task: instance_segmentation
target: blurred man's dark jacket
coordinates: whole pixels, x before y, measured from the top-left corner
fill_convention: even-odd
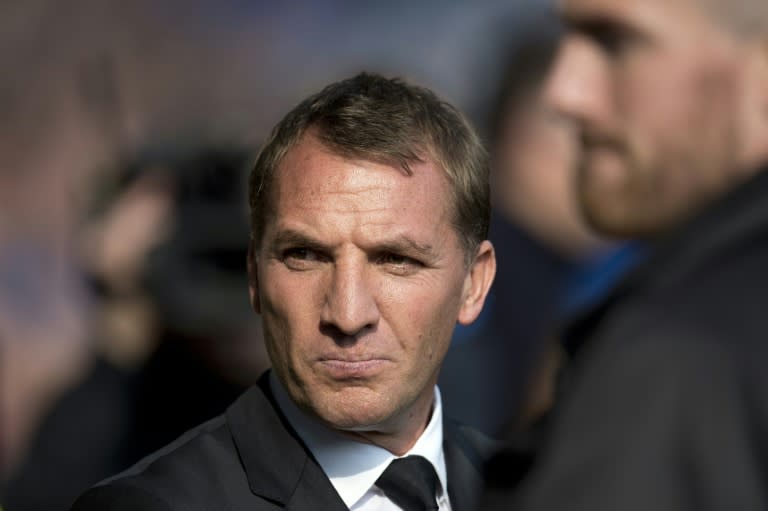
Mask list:
[[[499,264],[495,281],[479,318],[470,326],[457,325],[449,352],[442,366],[439,384],[447,414],[492,436],[497,436],[518,419],[532,371],[546,346],[544,339],[551,334],[559,314],[559,308],[568,278],[578,266],[498,215],[493,215],[489,237],[493,243]]]
[[[625,511],[642,510],[668,511],[681,510],[768,509],[768,296],[768,168],[659,243],[648,260],[627,277],[611,295],[567,330],[566,345],[572,359],[562,377],[562,392],[549,421],[552,426],[530,469],[526,469],[529,459],[512,449],[499,456],[490,467],[492,484],[480,509]]]

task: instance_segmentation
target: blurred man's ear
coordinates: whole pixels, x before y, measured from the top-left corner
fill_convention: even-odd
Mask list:
[[[481,244],[465,278],[463,290],[463,299],[457,320],[461,325],[467,325],[473,322],[479,315],[496,273],[496,264],[495,251],[490,241],[484,240]]]
[[[749,167],[753,167],[757,164],[763,164],[768,157],[768,31],[765,31],[750,49],[748,57],[748,69],[747,69],[749,84],[745,94],[748,103],[744,108],[749,119],[749,123],[746,142],[746,163]]]
[[[251,238],[249,245],[247,257],[247,265],[249,285],[249,296],[251,305],[254,311],[258,314],[260,313],[260,308],[258,282],[258,271],[256,259],[256,252],[254,240]]]
[[[763,34],[761,47],[762,63],[762,80],[763,102],[764,114],[767,119],[768,117],[768,29],[766,29],[766,33]]]
[[[759,86],[762,100],[764,102],[768,101],[768,28],[764,33],[759,36],[750,55],[750,68],[751,78],[759,82]]]

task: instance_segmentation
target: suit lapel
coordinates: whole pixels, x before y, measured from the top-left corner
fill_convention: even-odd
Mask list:
[[[256,386],[250,389],[227,410],[227,418],[235,444],[243,464],[251,491],[258,496],[293,510],[320,509],[324,511],[348,511],[343,502],[325,474],[278,410],[269,390],[268,373],[264,374]]]
[[[286,506],[286,511],[302,511],[310,509],[314,510],[331,511],[348,511],[348,509],[330,482],[326,475],[312,457],[308,457],[308,461],[295,489],[295,491]]]
[[[472,431],[449,420],[444,420],[444,450],[448,480],[448,490],[452,511],[471,511],[476,509],[480,492],[483,486],[483,472],[484,464],[495,447],[494,442],[477,432]]]

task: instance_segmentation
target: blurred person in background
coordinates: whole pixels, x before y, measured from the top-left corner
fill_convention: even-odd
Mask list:
[[[491,160],[492,197],[494,208],[489,236],[497,250],[498,272],[486,306],[477,322],[468,328],[458,327],[441,375],[441,384],[448,409],[463,420],[493,435],[505,436],[523,428],[541,415],[551,403],[555,370],[562,356],[556,339],[561,321],[593,300],[611,286],[632,260],[632,250],[609,242],[594,232],[582,218],[576,199],[575,176],[579,153],[577,133],[572,122],[557,113],[542,93],[542,84],[556,54],[562,28],[552,9],[539,8],[530,17],[528,25],[512,35],[511,41],[504,46],[501,76],[494,99],[480,116],[486,119]]]
[[[261,338],[260,324],[247,305],[246,257],[248,240],[247,212],[241,199],[250,154],[235,147],[193,147],[151,149],[113,174],[103,173],[83,234],[83,267],[95,292],[93,336],[95,356],[90,371],[56,403],[33,439],[30,450],[4,491],[3,504],[10,510],[40,510],[67,509],[87,487],[124,468],[230,404],[269,365]]]
[[[768,373],[765,366],[768,354],[766,305],[768,301],[768,3],[761,0],[563,0],[560,8],[568,30],[546,92],[558,109],[579,125],[582,156],[577,182],[579,202],[591,226],[608,237],[648,239],[649,254],[607,297],[569,326],[565,340],[571,357],[541,450],[519,485],[510,472],[493,474],[509,482],[509,489],[491,489],[484,509],[557,510],[755,510],[768,508]]]

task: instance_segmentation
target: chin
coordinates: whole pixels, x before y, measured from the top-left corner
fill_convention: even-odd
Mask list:
[[[313,404],[312,411],[321,420],[334,428],[353,431],[373,427],[386,421],[394,413],[385,398],[367,389],[357,388],[355,389],[345,389],[345,391],[313,396],[312,400]]]
[[[380,410],[367,410],[355,407],[348,406],[343,409],[338,408],[329,413],[319,414],[321,419],[330,426],[336,429],[354,432],[368,431],[381,429],[380,426],[388,419],[391,414]]]
[[[647,212],[643,214],[637,209],[631,211],[618,205],[613,210],[606,207],[590,207],[586,204],[583,209],[586,221],[594,230],[606,238],[619,241],[632,239],[649,240],[657,237],[669,229],[672,224],[671,220]]]
[[[634,236],[634,223],[628,215],[621,211],[620,204],[613,207],[605,202],[604,197],[581,197],[581,203],[582,213],[587,224],[596,232],[605,237],[618,240],[629,238]]]

